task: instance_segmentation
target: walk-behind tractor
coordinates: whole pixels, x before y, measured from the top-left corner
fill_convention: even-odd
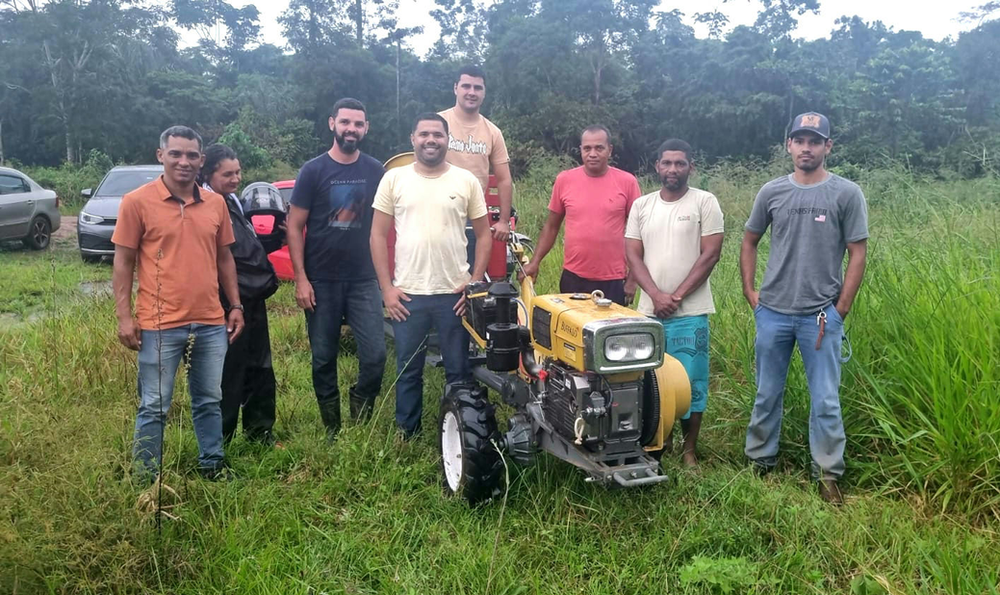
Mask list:
[[[536,295],[530,277],[514,283],[526,259],[527,238],[515,233],[508,249],[509,270],[505,280],[472,284],[465,290],[468,304],[463,322],[478,349],[473,359],[474,383],[447,385],[440,410],[440,442],[443,473],[447,490],[475,504],[499,493],[503,476],[502,451],[519,464],[529,465],[540,450],[548,452],[586,472],[589,480],[607,485],[630,487],[657,483],[666,480],[653,453],[661,450],[674,423],[690,407],[690,384],[681,363],[664,353],[664,333],[659,322],[613,303],[596,290],[593,294]],[[505,432],[499,432],[488,389],[492,389],[514,410]]]

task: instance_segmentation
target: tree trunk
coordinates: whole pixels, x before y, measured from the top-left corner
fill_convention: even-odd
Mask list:
[[[363,23],[364,17],[363,0],[355,0],[355,25],[357,42],[359,47],[363,47]]]
[[[401,119],[400,100],[400,37],[397,32],[396,41],[396,111],[397,133],[402,134],[403,128]]]
[[[70,128],[70,119],[66,108],[65,95],[65,86],[61,84],[56,69],[56,62],[52,57],[47,40],[42,42],[47,65],[50,73],[50,79],[57,97],[58,116],[64,127],[64,132],[66,151],[66,158],[68,162],[75,163],[75,155]]]

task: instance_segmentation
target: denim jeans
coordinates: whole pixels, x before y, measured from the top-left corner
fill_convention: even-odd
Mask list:
[[[386,353],[380,291],[376,279],[355,281],[317,281],[312,283],[316,302],[313,312],[306,312],[307,329],[312,353],[312,380],[321,415],[328,430],[336,431],[340,424],[340,398],[337,367],[342,322],[346,319],[356,340],[359,369],[357,382],[350,392],[351,397],[372,404],[380,391],[386,358]]]
[[[469,336],[462,324],[462,318],[456,315],[453,309],[459,298],[458,294],[410,295],[411,301],[404,303],[410,313],[404,322],[393,322],[395,345],[399,376],[396,386],[396,423],[406,434],[411,435],[420,430],[423,401],[423,374],[427,346],[424,340],[434,327],[437,331],[438,342],[445,369],[447,383],[466,382],[472,379],[468,352]]]
[[[837,479],[843,474],[845,466],[843,456],[846,441],[839,398],[841,371],[841,348],[843,336],[843,320],[832,304],[825,308],[826,325],[820,348],[816,349],[819,328],[816,314],[798,316],[782,314],[761,305],[755,309],[756,327],[756,343],[757,395],[748,428],[745,450],[746,456],[760,465],[771,467],[776,465],[783,409],[783,395],[792,352],[796,342],[803,360],[810,396],[809,442],[812,459],[812,474],[814,479]]]
[[[191,324],[160,331],[143,330],[141,334],[142,343],[138,356],[138,375],[140,402],[136,419],[133,449],[133,456],[140,470],[153,474],[157,473],[162,454],[162,439],[165,422],[171,404],[176,371],[190,342],[188,378],[193,425],[199,448],[199,466],[204,469],[217,469],[224,463],[220,401],[222,396],[221,385],[223,365],[228,345],[228,337],[225,325]]]

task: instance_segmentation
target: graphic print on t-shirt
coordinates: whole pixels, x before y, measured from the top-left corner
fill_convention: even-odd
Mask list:
[[[469,133],[467,141],[460,140],[449,133],[449,151],[454,151],[462,153],[488,155],[489,149],[487,143],[482,141],[476,141],[473,135]]]
[[[358,229],[362,227],[364,211],[367,206],[366,201],[366,182],[362,180],[333,180],[328,191],[328,198],[330,209],[328,220],[328,226],[332,228],[347,229]]]

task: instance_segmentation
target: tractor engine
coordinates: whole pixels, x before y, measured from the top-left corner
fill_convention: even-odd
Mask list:
[[[639,443],[642,432],[642,411],[643,389],[642,379],[617,384],[609,382],[607,378],[594,373],[578,371],[555,362],[547,366],[542,408],[547,422],[562,436],[594,453],[610,455],[634,451]]]

